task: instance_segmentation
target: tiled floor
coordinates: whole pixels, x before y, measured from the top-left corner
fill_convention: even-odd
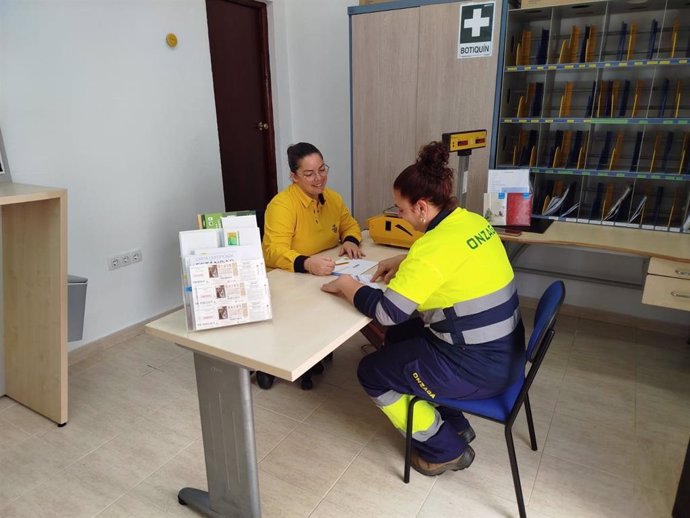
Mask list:
[[[522,416],[516,424],[516,446],[529,517],[669,517],[690,432],[690,349],[684,339],[561,316],[555,340],[534,385],[531,396],[540,450],[533,452],[528,448],[526,425]],[[7,398],[0,398],[0,517],[138,517],[195,516],[190,510],[177,503],[176,493],[182,486],[206,487],[192,356],[189,352],[144,334],[70,367],[70,422],[62,429]],[[268,392],[253,386],[263,517],[394,517],[517,516],[517,510],[501,426],[474,418],[476,459],[470,469],[429,479],[414,472],[409,486],[401,483],[403,441],[357,386],[355,371],[365,340],[358,334],[337,350],[333,361],[311,391],[301,391],[298,385],[279,382]]]

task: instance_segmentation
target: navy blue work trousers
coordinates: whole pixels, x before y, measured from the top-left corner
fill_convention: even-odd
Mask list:
[[[448,360],[429,340],[425,335],[425,329],[420,319],[412,319],[402,324],[388,328],[383,347],[363,358],[358,367],[358,379],[367,394],[372,398],[376,398],[390,391],[420,396],[432,401],[427,390],[439,397],[463,399],[478,399],[492,397],[501,391],[503,387],[479,387],[461,378]],[[452,460],[461,455],[468,444],[457,434],[469,427],[469,422],[461,412],[441,407],[436,408],[444,422],[436,433],[423,442],[413,439],[413,444],[423,458],[429,462],[440,463]]]

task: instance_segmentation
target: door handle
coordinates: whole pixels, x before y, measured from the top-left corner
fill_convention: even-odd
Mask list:
[[[259,122],[257,126],[257,128],[261,131],[268,130],[269,128],[269,124],[266,122]]]

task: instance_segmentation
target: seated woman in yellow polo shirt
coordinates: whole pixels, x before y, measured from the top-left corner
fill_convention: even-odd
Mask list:
[[[357,222],[352,216],[338,193],[326,187],[329,168],[324,162],[321,152],[311,144],[302,142],[288,147],[287,154],[292,184],[274,197],[266,208],[263,244],[264,257],[267,266],[291,271],[326,276],[333,272],[336,262],[318,253],[341,244],[339,255],[346,255],[351,258],[359,258],[363,256],[360,246],[361,230]]]
[[[360,258],[364,256],[361,249],[361,230],[357,222],[352,216],[338,193],[326,187],[330,167],[324,163],[322,153],[312,144],[302,142],[288,147],[287,154],[292,184],[274,197],[268,205],[265,213],[264,234],[262,245],[266,265],[273,268],[324,276],[332,274],[335,266],[335,260],[318,253],[340,245],[339,255],[346,255],[351,258]],[[306,390],[312,388],[311,374],[324,372],[320,361],[301,378],[301,387]],[[257,379],[263,388],[270,387],[272,381],[265,380],[265,374],[257,372]]]

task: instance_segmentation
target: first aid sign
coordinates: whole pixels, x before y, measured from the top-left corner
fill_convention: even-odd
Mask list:
[[[492,55],[492,46],[495,6],[495,2],[487,2],[483,3],[469,3],[461,4],[458,43],[458,58],[488,57]]]

